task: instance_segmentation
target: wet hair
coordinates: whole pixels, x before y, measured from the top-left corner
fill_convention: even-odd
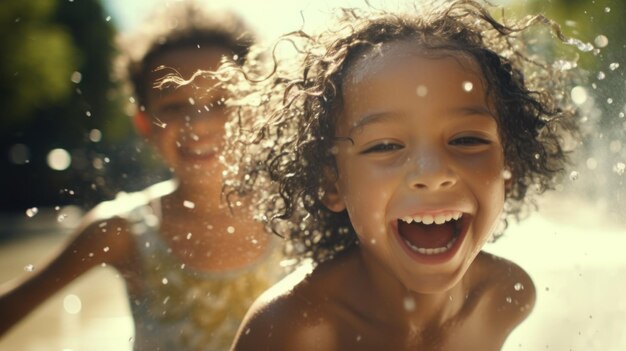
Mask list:
[[[120,60],[121,74],[130,83],[130,87],[139,106],[145,106],[148,92],[155,85],[150,79],[150,72],[156,59],[165,53],[187,48],[222,48],[233,53],[234,62],[242,65],[254,39],[252,31],[240,17],[231,12],[220,10],[211,11],[192,1],[184,1],[165,6],[148,17],[139,31],[130,37],[122,38],[121,44],[124,55]]]
[[[359,243],[346,211],[335,213],[326,208],[322,201],[324,192],[337,176],[333,147],[337,139],[335,128],[342,111],[343,84],[349,70],[359,58],[386,43],[402,41],[412,43],[430,53],[470,57],[481,69],[486,85],[486,92],[494,106],[505,159],[507,184],[503,223],[512,218],[518,218],[534,205],[533,195],[555,187],[567,162],[568,142],[576,139],[575,110],[566,89],[574,77],[575,62],[553,60],[534,52],[525,35],[532,34],[535,27],[546,29],[548,33],[557,36],[563,47],[573,47],[573,51],[590,51],[590,45],[563,36],[557,25],[542,16],[528,17],[509,25],[495,19],[481,3],[469,0],[457,0],[434,6],[415,9],[416,13],[398,14],[372,9],[361,10],[351,9],[343,10],[336,29],[328,30],[318,35],[309,35],[302,31],[287,34],[279,41],[292,43],[296,53],[291,61],[288,57],[277,58],[279,51],[275,49],[270,72],[263,77],[251,74],[255,67],[244,70],[244,74],[229,76],[232,91],[237,97],[230,101],[237,110],[227,131],[231,141],[229,146],[230,158],[239,161],[228,168],[231,173],[226,194],[255,194],[255,208],[273,231],[287,239],[288,250],[298,258],[309,257],[321,261]]]

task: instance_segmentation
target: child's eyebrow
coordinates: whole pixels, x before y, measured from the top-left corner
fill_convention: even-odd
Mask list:
[[[387,111],[377,112],[369,114],[355,122],[352,126],[348,131],[348,135],[352,135],[354,131],[365,126],[366,125],[378,122],[395,116],[397,115]]]
[[[489,108],[483,105],[473,105],[469,106],[463,106],[451,109],[451,115],[459,115],[463,116],[472,115],[482,115],[487,116],[492,118],[495,117],[492,112]]]

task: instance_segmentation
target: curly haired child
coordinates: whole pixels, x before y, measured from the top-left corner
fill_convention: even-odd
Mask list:
[[[134,122],[140,134],[147,139],[174,174],[175,179],[159,183],[139,192],[119,195],[116,199],[99,204],[84,217],[72,240],[51,262],[35,272],[0,288],[0,336],[50,296],[93,268],[103,265],[115,268],[124,279],[135,328],[133,350],[225,350],[229,348],[241,320],[250,304],[279,277],[280,270],[275,242],[247,213],[232,213],[221,201],[222,169],[219,159],[227,114],[222,102],[227,96],[225,91],[213,88],[215,81],[197,78],[192,84],[176,89],[155,89],[155,84],[169,73],[175,72],[188,78],[200,69],[208,70],[218,68],[224,56],[243,63],[252,42],[250,31],[240,18],[228,12],[209,12],[195,3],[188,1],[168,6],[148,18],[149,24],[141,28],[128,44],[129,61],[125,66],[138,105],[134,113]]]
[[[277,59],[268,78],[255,80],[250,77],[253,66],[243,76],[250,89],[234,83],[231,90],[242,95],[231,102],[240,108],[231,130],[231,153],[241,162],[230,169],[236,173],[229,188],[236,193],[256,192],[260,215],[274,231],[284,237],[295,258],[312,258],[313,264],[306,264],[261,296],[249,311],[234,343],[234,350],[256,350],[261,345],[272,350],[499,350],[510,332],[527,317],[534,305],[535,290],[530,276],[516,264],[481,251],[483,245],[501,229],[507,218],[518,216],[532,201],[532,195],[553,187],[567,160],[566,138],[577,134],[573,121],[576,113],[563,89],[571,73],[529,52],[523,35],[532,27],[550,28],[564,43],[589,49],[577,40],[564,38],[557,26],[540,15],[509,25],[497,21],[480,2],[461,0],[423,8],[418,14],[396,14],[373,10],[344,10],[339,27],[312,37],[299,30],[282,38],[295,46],[298,56],[293,65],[282,64],[288,59]]]

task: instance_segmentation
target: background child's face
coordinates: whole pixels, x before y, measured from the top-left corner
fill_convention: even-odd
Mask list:
[[[152,123],[150,139],[166,162],[183,181],[192,177],[206,177],[208,171],[220,175],[218,158],[222,143],[226,114],[221,100],[225,97],[224,92],[218,89],[211,89],[214,85],[214,81],[200,76],[190,84],[176,88],[156,89],[148,88],[146,112]],[[167,74],[176,72],[186,79],[190,78],[197,70],[214,70],[219,66],[222,56],[229,53],[225,50],[218,48],[193,48],[175,49],[156,57],[151,61],[154,68],[163,65],[168,68],[152,72],[150,78],[153,82]]]
[[[367,257],[382,266],[411,290],[424,293],[443,291],[457,283],[490,235],[502,209],[504,200],[503,155],[496,119],[491,115],[479,67],[468,58],[456,56],[429,58],[417,55],[415,47],[407,51],[400,47],[373,58],[363,58],[353,64],[345,80],[343,91],[344,104],[337,128],[337,136],[350,137],[354,142],[338,141],[336,159],[339,177],[336,183],[337,200],[327,202],[331,210],[339,211],[345,206]],[[401,219],[420,217],[423,223],[405,223]],[[461,219],[453,221],[461,213]]]

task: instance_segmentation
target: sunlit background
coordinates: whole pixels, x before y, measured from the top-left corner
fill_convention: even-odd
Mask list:
[[[114,37],[137,29],[155,7],[167,6],[173,0],[5,0],[0,3],[0,105],[2,109],[0,137],[0,283],[34,271],[61,248],[82,213],[100,201],[112,198],[117,192],[137,190],[169,176],[133,132],[125,107],[128,97],[122,94],[115,80],[111,62],[115,56]],[[597,53],[581,53],[578,63],[590,77],[571,90],[572,98],[584,111],[580,122],[586,137],[560,187],[540,203],[540,211],[518,225],[513,224],[504,237],[486,249],[516,262],[532,275],[539,293],[534,313],[509,337],[504,350],[626,350],[626,279],[626,229],[624,177],[626,157],[626,86],[624,76],[626,65],[626,4],[621,0],[498,1],[512,16],[542,12],[561,23],[564,32],[600,49]],[[48,301],[0,340],[0,350],[131,350],[133,330],[122,281],[111,268],[103,267],[86,274]],[[285,32],[301,28],[313,30],[327,21],[336,6],[366,6],[364,1],[231,0],[227,1],[205,1],[209,7],[231,8],[242,14],[266,42]],[[403,8],[407,1],[369,1],[374,7]]]

